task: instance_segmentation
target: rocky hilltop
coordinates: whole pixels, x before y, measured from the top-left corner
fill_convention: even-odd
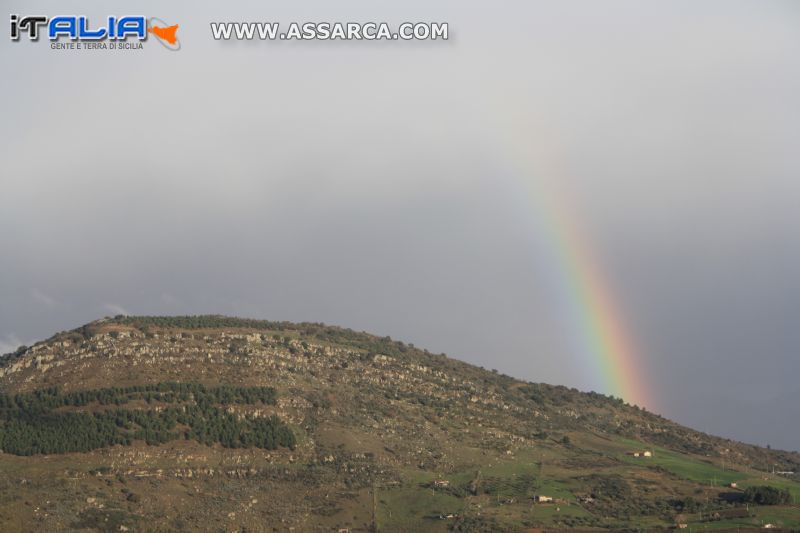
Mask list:
[[[520,531],[535,528],[663,528],[683,525],[745,528],[765,525],[800,527],[799,455],[742,444],[688,429],[616,398],[512,378],[396,341],[327,325],[260,321],[217,316],[185,317],[118,317],[99,320],[0,358],[0,531],[29,530],[394,531]]]

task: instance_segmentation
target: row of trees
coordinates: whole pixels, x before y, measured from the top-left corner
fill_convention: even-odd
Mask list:
[[[85,452],[117,444],[128,445],[137,440],[142,440],[151,446],[182,438],[192,439],[207,445],[219,443],[223,446],[232,448],[251,447],[270,449],[281,447],[294,448],[296,444],[295,436],[289,427],[277,417],[250,417],[238,418],[217,408],[206,410],[192,406],[186,413],[173,408],[162,411],[122,410],[112,410],[94,413],[79,412],[67,413],[54,413],[20,416],[5,420],[0,428],[0,447],[4,452],[18,455],[55,454],[73,452]],[[183,429],[178,429],[179,423],[188,425]]]
[[[193,401],[200,405],[231,404],[252,404],[261,403],[273,405],[276,401],[277,393],[273,387],[252,387],[230,386],[207,387],[197,383],[164,382],[164,383],[108,388],[62,393],[56,387],[41,389],[31,393],[18,394],[13,396],[0,395],[0,417],[8,416],[18,411],[33,412],[43,412],[66,406],[82,407],[92,403],[103,405],[121,405],[133,400],[159,401],[169,403]]]
[[[14,396],[0,396],[0,450],[18,455],[52,454],[88,451],[117,444],[128,445],[137,439],[153,445],[181,438],[192,439],[208,445],[218,443],[226,447],[295,448],[296,441],[292,430],[277,417],[238,417],[219,405],[235,404],[275,403],[275,390],[269,387],[236,387],[226,386],[209,388],[196,384],[161,383],[121,388],[100,389],[64,394],[53,388]],[[92,402],[112,404],[148,397],[155,394],[159,401],[186,400],[193,401],[159,410],[149,409],[108,409],[96,412],[76,411],[63,412],[56,409],[67,406],[84,406]]]
[[[282,322],[241,318],[216,315],[172,316],[129,316],[119,315],[113,318],[116,322],[141,328],[148,326],[152,326],[164,328],[192,329],[213,328],[247,328],[267,330],[279,330],[289,329],[296,326],[288,322]]]

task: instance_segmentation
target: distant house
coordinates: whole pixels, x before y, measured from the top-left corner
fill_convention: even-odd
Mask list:
[[[653,455],[652,451],[646,450],[644,451],[635,451],[627,452],[627,456],[628,455],[639,458],[640,457],[652,457]]]
[[[444,488],[449,487],[449,480],[441,479],[437,480],[436,479],[433,483],[434,487],[440,488]]]
[[[729,488],[737,488],[738,486],[739,485],[735,482],[731,482],[729,486],[731,487]]]
[[[539,495],[535,496],[535,501],[538,503],[552,503],[553,501],[553,497],[542,495]]]

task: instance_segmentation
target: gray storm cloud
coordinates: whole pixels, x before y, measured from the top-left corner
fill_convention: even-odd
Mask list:
[[[565,189],[639,345],[643,367],[658,378],[652,396],[660,413],[705,431],[787,449],[800,449],[800,429],[784,422],[797,419],[800,279],[798,152],[800,141],[800,9],[793,2],[672,2],[668,3],[508,2],[308,3],[237,2],[212,5],[145,3],[91,7],[74,2],[10,3],[8,13],[105,15],[132,9],[180,25],[181,51],[174,54],[155,46],[139,52],[71,52],[0,38],[1,95],[0,150],[0,246],[4,257],[0,280],[0,347],[38,338],[121,310],[149,314],[220,313],[277,319],[324,321],[397,338],[526,379],[600,390],[603,382],[585,371],[547,275],[555,260],[542,248],[534,203],[522,193],[526,180],[555,181]],[[451,40],[432,43],[225,43],[212,41],[208,24],[211,20],[449,21]]]

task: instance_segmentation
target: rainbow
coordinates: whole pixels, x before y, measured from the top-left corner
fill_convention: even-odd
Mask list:
[[[565,306],[571,340],[583,368],[587,369],[599,392],[619,397],[628,403],[654,409],[653,389],[648,385],[648,379],[633,336],[626,326],[626,321],[609,282],[581,224],[581,217],[562,187],[556,189],[551,182],[567,177],[550,165],[549,172],[535,171],[529,167],[530,157],[513,157],[518,167],[511,170],[525,188],[525,196],[533,207],[535,230],[544,246],[543,253],[549,263],[548,267],[558,289],[558,299]]]

